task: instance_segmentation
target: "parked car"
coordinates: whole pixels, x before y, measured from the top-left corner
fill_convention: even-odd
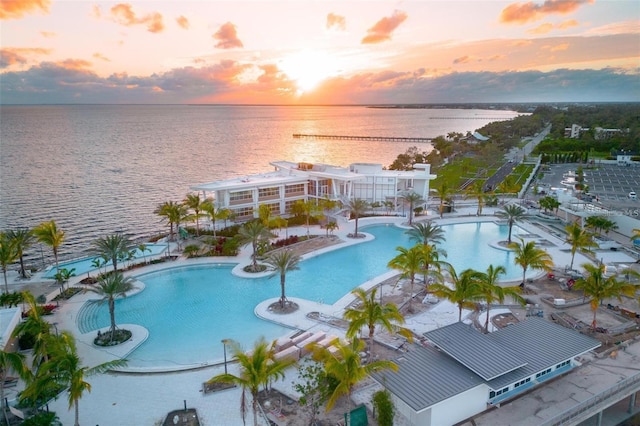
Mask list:
[[[629,191],[628,197],[629,199],[636,200],[637,198],[636,192],[632,191],[630,193]]]

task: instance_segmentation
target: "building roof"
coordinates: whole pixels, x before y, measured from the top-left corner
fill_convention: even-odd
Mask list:
[[[473,132],[472,137],[479,141],[487,141],[491,138],[484,136],[478,132]]]
[[[221,190],[239,190],[254,187],[264,187],[269,185],[304,183],[308,180],[305,176],[297,175],[293,175],[279,171],[265,173],[245,176],[205,183],[195,185],[190,188],[193,190],[202,190],[211,192]]]
[[[472,326],[461,322],[452,324],[423,334],[444,352],[481,377],[488,381],[528,364],[503,344],[487,338],[484,334],[480,333]]]
[[[424,334],[432,341],[439,341],[443,346],[435,347],[412,345],[409,352],[394,361],[400,366],[398,372],[380,372],[371,376],[416,411],[421,411],[435,404],[481,384],[485,384],[495,390],[519,381],[536,373],[590,351],[601,345],[599,341],[541,318],[532,317],[489,334],[484,334],[465,324],[457,323]],[[490,380],[481,377],[476,370],[489,377],[496,371],[505,371]],[[512,369],[514,362],[519,362],[520,366]],[[454,353],[458,358],[453,357],[448,353]]]

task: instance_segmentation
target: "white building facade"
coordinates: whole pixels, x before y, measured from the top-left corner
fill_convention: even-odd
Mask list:
[[[363,199],[371,203],[391,202],[396,209],[402,202],[402,196],[409,192],[416,192],[426,201],[429,194],[430,181],[437,177],[430,173],[430,164],[416,164],[413,171],[404,171],[384,170],[381,164],[363,163],[355,163],[346,168],[337,166],[300,162],[277,161],[269,163],[276,169],[271,172],[195,185],[191,189],[202,193],[205,198],[213,197],[216,208],[231,210],[238,221],[245,221],[256,217],[258,208],[262,204],[269,206],[273,215],[290,216],[294,204],[299,200],[320,200],[327,199],[344,203],[354,199]]]

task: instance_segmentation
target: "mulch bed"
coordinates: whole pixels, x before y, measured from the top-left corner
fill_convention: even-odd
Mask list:
[[[188,409],[186,410],[182,409],[180,410],[176,410],[169,413],[164,421],[163,426],[173,426],[177,425],[186,426],[200,426],[199,419],[197,415],[196,409]]]

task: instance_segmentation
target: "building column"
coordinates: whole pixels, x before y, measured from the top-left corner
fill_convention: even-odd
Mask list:
[[[628,411],[630,414],[634,412],[635,404],[636,400],[636,396],[637,392],[635,392],[630,395],[630,397]]]
[[[599,411],[596,418],[596,426],[600,426],[602,425],[603,411]]]

